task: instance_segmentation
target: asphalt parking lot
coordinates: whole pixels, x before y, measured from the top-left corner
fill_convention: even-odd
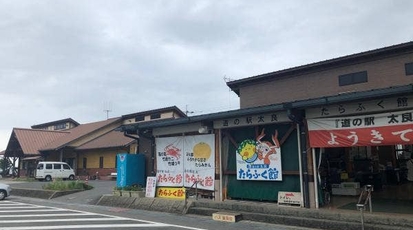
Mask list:
[[[116,185],[116,180],[107,181],[109,180],[89,180],[88,184],[94,187],[93,189],[71,194],[55,198],[53,199],[56,201],[69,202],[83,204],[95,204],[99,200],[101,196],[107,194],[111,194],[113,189]],[[35,181],[31,181],[17,180],[9,178],[1,178],[0,181],[2,183],[9,184],[13,188],[38,189],[42,189],[43,185],[50,182]]]

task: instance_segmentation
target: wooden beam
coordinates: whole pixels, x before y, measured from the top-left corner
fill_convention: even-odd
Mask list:
[[[286,140],[296,128],[295,124],[293,123],[291,123],[291,126],[285,134],[280,141],[280,142],[281,147]]]

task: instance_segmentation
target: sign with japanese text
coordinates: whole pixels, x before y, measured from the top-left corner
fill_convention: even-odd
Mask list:
[[[215,170],[215,138],[214,134],[208,134],[206,135],[180,136],[178,137],[158,138],[156,140],[157,166],[157,185],[166,187],[169,186],[174,187],[181,186],[190,187],[196,183],[199,189],[214,190]]]
[[[257,125],[269,124],[273,123],[286,122],[290,122],[290,121],[286,113],[287,112],[280,112],[278,113],[263,114],[257,115],[252,115],[241,117],[234,118],[215,121],[213,125],[215,129],[229,128],[246,126]]]
[[[183,162],[184,158],[183,154],[184,150],[184,146],[183,137],[169,137],[167,138],[156,138],[156,151],[157,173],[157,180],[158,186],[183,186]]]
[[[147,177],[146,190],[145,197],[155,198],[153,197],[155,197],[156,187],[156,177]]]
[[[302,205],[301,202],[301,193],[297,192],[287,192],[279,191],[278,194],[278,204],[281,205]]]
[[[181,199],[185,199],[185,188],[180,187],[182,188],[164,187],[160,187],[156,189],[156,197],[163,198]]]
[[[344,116],[371,113],[381,113],[387,111],[402,110],[413,109],[413,96],[402,96],[400,97],[395,97],[378,99],[360,102],[355,102],[340,104],[331,105],[313,108],[306,109],[306,117],[309,118],[325,117]]]
[[[282,181],[281,152],[281,147],[278,140],[278,132],[276,131],[272,134],[266,134],[264,129],[262,129],[261,133],[255,140],[247,139],[241,142],[238,147],[236,152],[237,180],[253,180],[276,181]],[[264,141],[263,138],[267,135],[270,137],[271,141]]]
[[[214,190],[215,168],[215,156],[214,152],[215,142],[215,137],[213,133],[208,135],[189,136],[185,138],[185,143],[184,176],[184,187],[192,187],[196,181],[197,183],[197,188],[209,190]]]
[[[403,111],[388,113],[375,114],[360,116],[325,118],[309,119],[307,120],[309,132],[310,146],[313,147],[341,147],[364,146],[392,145],[403,144],[413,144],[413,121],[412,116],[413,110]]]

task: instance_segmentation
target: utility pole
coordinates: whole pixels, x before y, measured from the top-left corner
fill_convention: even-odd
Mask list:
[[[109,112],[111,112],[111,110],[110,109],[106,109],[102,111],[106,112],[106,116],[108,120],[109,118]]]
[[[106,118],[109,119],[109,114],[112,110],[111,109],[111,103],[109,102],[104,102],[104,110],[103,110],[106,114]]]

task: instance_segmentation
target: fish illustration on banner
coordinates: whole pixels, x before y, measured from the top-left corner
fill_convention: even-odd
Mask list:
[[[272,136],[271,134],[271,141],[267,141],[261,140],[266,136],[265,129],[262,129],[261,133],[257,136],[255,140],[247,139],[241,142],[237,149],[236,155],[237,161],[237,180],[261,180],[278,181],[282,181],[281,154],[281,147],[278,138],[278,131],[276,130]]]

